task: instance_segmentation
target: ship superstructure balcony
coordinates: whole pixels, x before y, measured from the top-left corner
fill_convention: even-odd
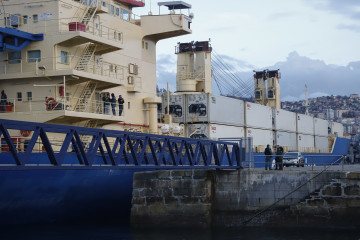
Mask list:
[[[174,1],[170,2],[159,2],[159,15],[155,15],[141,16],[141,24],[143,31],[143,36],[156,41],[163,39],[179,36],[192,33],[190,27],[192,20],[192,14],[185,15],[181,11],[183,9],[191,10],[191,5],[186,3],[182,1]],[[166,15],[160,15],[160,6],[166,6],[170,10],[170,14]],[[175,10],[180,10],[180,13],[176,13]]]
[[[48,98],[26,100],[22,98],[21,102],[17,99],[9,99],[5,107],[6,111],[2,112],[0,108],[0,118],[5,119],[13,119],[20,120],[27,119],[27,121],[42,122],[51,122],[55,123],[57,120],[63,124],[67,122],[69,123],[79,122],[89,120],[96,120],[99,124],[103,124],[115,122],[124,122],[126,111],[121,112],[123,113],[119,117],[119,108],[117,103],[115,107],[115,115],[112,111],[111,103],[104,103],[103,101],[87,100],[83,98],[57,97],[50,97]]]
[[[82,66],[81,63],[82,56],[74,56],[70,55],[68,56],[60,56],[52,58],[17,59],[14,59],[6,61],[0,61],[0,80],[32,78],[41,77],[66,76],[77,76],[77,79],[70,78],[67,82],[71,84],[79,83],[91,80],[98,82],[98,86],[99,90],[128,84],[125,78],[127,67],[117,64],[107,62],[101,59],[93,59]]]
[[[103,54],[123,49],[124,48],[123,41],[123,32],[97,23],[93,20],[91,21],[85,26],[81,24],[80,19],[73,18],[71,19],[61,19],[60,26],[60,33],[58,37],[57,35],[57,40],[56,44],[66,47],[71,47],[76,46],[87,43],[92,43],[97,45],[96,54]]]

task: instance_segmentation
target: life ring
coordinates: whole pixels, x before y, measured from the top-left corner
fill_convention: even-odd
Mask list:
[[[56,104],[56,100],[54,98],[50,97],[51,98],[47,98],[46,103],[46,105],[47,109],[51,110],[55,108]]]
[[[26,137],[28,137],[30,135],[31,131],[27,130],[20,130],[20,132],[21,136]]]

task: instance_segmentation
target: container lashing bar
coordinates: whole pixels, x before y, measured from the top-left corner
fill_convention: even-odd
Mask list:
[[[0,134],[1,140],[0,167],[11,165],[12,167],[17,166],[25,167],[30,166],[66,167],[68,168],[72,166],[81,167],[91,167],[100,166],[107,167],[112,166],[117,167],[169,169],[170,168],[241,168],[240,149],[239,143],[227,141],[218,141],[167,136],[111,130],[41,123],[6,120],[0,119]],[[32,132],[32,136],[26,141],[26,147],[21,150],[14,143],[14,137],[9,134],[9,132],[17,132],[13,130],[24,130]],[[65,135],[61,142],[61,147],[51,141],[49,137],[53,133]],[[43,155],[46,159],[46,163],[42,162],[36,164],[32,164],[37,155]],[[91,140],[88,144],[81,141],[82,136],[90,136]],[[42,146],[42,152],[36,152],[36,147]],[[4,159],[11,159],[11,163],[4,161]]]

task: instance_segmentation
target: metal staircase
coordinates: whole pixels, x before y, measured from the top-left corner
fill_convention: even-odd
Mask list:
[[[97,8],[97,1],[94,1],[91,5],[87,7],[84,15],[81,22],[87,26],[88,24],[93,18],[96,12]]]
[[[81,135],[80,137],[81,141],[84,146],[84,147],[86,150],[89,146],[90,140],[91,142],[92,137],[88,135]],[[94,119],[91,119],[87,121],[86,122],[84,127],[89,128],[96,128],[98,124],[98,120]]]
[[[74,15],[70,22],[80,22],[86,25],[87,26],[91,20],[92,20],[98,9],[98,4],[101,4],[96,0],[92,1],[86,7],[85,11],[83,11],[81,7],[78,7],[77,10]]]
[[[89,63],[93,61],[93,57],[96,49],[96,44],[88,44],[84,50],[80,59],[76,67],[76,70],[83,71],[85,71],[86,70]]]
[[[85,86],[82,93],[75,106],[75,111],[80,112],[91,112],[89,108],[93,105],[91,105],[91,100],[96,88],[97,83],[90,81],[88,81]]]

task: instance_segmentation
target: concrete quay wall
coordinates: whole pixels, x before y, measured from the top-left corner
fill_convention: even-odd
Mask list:
[[[138,173],[134,174],[133,196],[131,214],[131,222],[133,227],[149,227],[153,226],[172,227],[200,227],[223,226],[241,226],[255,214],[271,205],[298,187],[305,184],[291,195],[277,203],[274,207],[250,221],[248,225],[257,226],[278,223],[286,223],[287,219],[295,219],[302,215],[291,208],[303,201],[313,193],[320,190],[325,186],[333,184],[334,179],[347,180],[347,173],[340,171],[327,171],[310,182],[307,181],[320,173],[316,171],[275,171],[253,170],[169,170]]]

